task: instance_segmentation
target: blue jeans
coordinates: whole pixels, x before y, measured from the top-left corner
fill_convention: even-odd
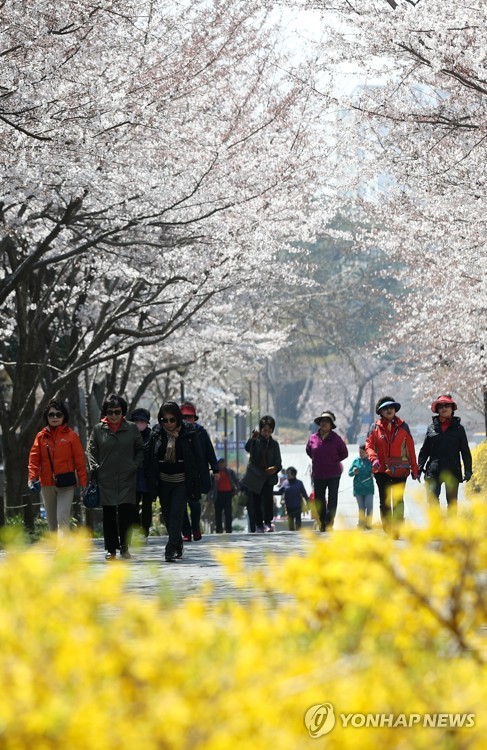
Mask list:
[[[359,512],[359,525],[365,525],[369,527],[372,523],[373,509],[373,494],[369,494],[365,495],[355,495],[358,504]]]

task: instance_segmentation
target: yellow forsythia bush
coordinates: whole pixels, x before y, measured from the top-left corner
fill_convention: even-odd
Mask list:
[[[483,629],[486,625],[487,514],[483,504],[477,504],[457,520],[448,520],[434,512],[428,529],[405,528],[402,541],[396,543],[380,532],[337,532],[324,538],[309,537],[308,553],[283,560],[270,557],[266,566],[258,571],[243,571],[238,554],[220,553],[234,586],[255,584],[255,599],[246,605],[230,601],[209,607],[204,594],[180,604],[145,599],[124,590],[128,566],[108,565],[99,574],[85,561],[87,540],[74,538],[68,549],[54,556],[48,544],[8,549],[0,562],[0,750],[294,750],[323,747],[345,750],[403,748],[484,750],[487,725],[487,643]]]
[[[481,497],[487,502],[487,440],[478,445],[472,450],[473,468],[473,475],[470,481],[465,484],[465,494],[468,499],[472,501]]]

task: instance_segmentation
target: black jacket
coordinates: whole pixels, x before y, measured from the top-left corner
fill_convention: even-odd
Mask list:
[[[464,472],[472,472],[472,459],[464,427],[460,423],[460,417],[453,417],[451,425],[443,432],[440,425],[439,417],[435,416],[428,428],[423,445],[418,455],[418,469],[425,472],[426,477],[438,478],[441,472],[449,472],[461,482],[463,481],[462,469],[460,459],[460,455],[462,456]]]
[[[268,476],[267,483],[274,485],[278,483],[278,473],[282,467],[282,462],[279,443],[271,436],[267,439],[259,435],[257,438],[251,438],[246,442],[245,449],[250,455],[249,459],[252,464],[262,469],[272,466],[276,466],[276,473]]]
[[[201,425],[197,423],[193,425],[195,429],[199,440],[204,462],[204,472],[201,478],[201,490],[204,495],[209,492],[211,488],[211,480],[208,466],[210,467],[213,474],[218,472],[219,468],[217,459],[214,448],[209,435],[205,428]],[[192,427],[191,423],[188,424]]]
[[[205,465],[197,432],[194,426],[184,422],[177,439],[180,443],[182,449],[186,487],[189,500],[195,500],[201,498],[201,483],[205,470],[208,471]],[[165,454],[167,443],[167,435],[160,425],[156,425],[152,430],[149,442],[146,447],[144,461],[144,468],[150,493],[154,497],[158,494],[159,480],[159,461]]]

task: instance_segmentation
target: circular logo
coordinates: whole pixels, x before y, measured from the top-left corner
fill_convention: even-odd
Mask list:
[[[311,738],[318,738],[332,731],[336,722],[333,706],[329,703],[323,703],[321,704],[313,705],[307,710],[304,718],[304,722]]]

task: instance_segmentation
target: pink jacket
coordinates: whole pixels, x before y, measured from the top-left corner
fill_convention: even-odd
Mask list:
[[[342,438],[332,430],[324,440],[320,434],[319,430],[311,435],[306,446],[306,453],[312,458],[312,475],[313,479],[328,479],[340,476],[343,470],[341,461],[348,457],[348,450],[346,445]]]

